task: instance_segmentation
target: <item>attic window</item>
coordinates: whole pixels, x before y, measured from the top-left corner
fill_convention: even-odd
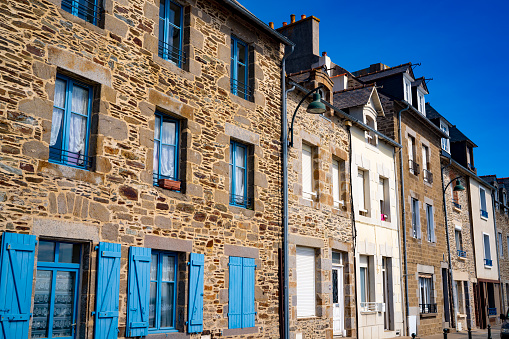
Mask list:
[[[374,146],[378,145],[377,144],[377,138],[376,134],[372,131],[368,130],[367,132],[366,130],[366,141],[370,144]],[[366,123],[366,125],[376,130],[376,126],[375,122],[371,117],[367,116],[365,117]]]
[[[404,86],[404,99],[407,103],[412,104],[412,98],[411,81],[406,77],[403,78]]]
[[[418,89],[417,92],[417,99],[418,109],[422,114],[426,116],[425,105],[425,100],[424,93]]]
[[[442,138],[441,141],[442,150],[447,151],[445,152],[450,153],[450,142],[449,138]],[[440,128],[445,134],[449,135],[449,127],[445,122],[441,120],[440,123]]]

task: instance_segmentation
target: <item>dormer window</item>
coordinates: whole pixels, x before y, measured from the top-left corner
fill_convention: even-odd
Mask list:
[[[425,106],[425,99],[423,91],[422,93],[418,88],[417,92],[418,108],[418,110],[424,115],[426,115]]]
[[[445,152],[450,153],[450,142],[449,138],[442,138],[441,140],[442,150],[447,151]],[[444,121],[440,121],[440,128],[443,132],[449,136],[449,127]]]
[[[473,151],[472,147],[468,147],[467,145],[467,152],[466,156],[467,160],[467,166],[469,170],[474,171],[475,171],[475,169],[473,159]]]
[[[377,144],[377,138],[376,134],[372,131],[369,130],[365,132],[366,136],[366,141],[370,144],[374,146],[378,145]],[[374,120],[374,119],[369,116],[364,117],[366,121],[366,125],[376,130],[376,124]]]
[[[411,85],[412,81],[411,80],[405,73],[404,76],[403,80],[404,90],[404,99],[407,103],[412,104],[412,89]]]

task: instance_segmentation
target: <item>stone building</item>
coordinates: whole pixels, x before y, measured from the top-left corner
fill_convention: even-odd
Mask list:
[[[281,63],[287,39],[261,22],[234,1],[171,0],[112,0],[100,1],[53,0],[27,1],[10,0],[2,2],[0,113],[0,229],[2,233],[0,313],[7,318],[2,327],[7,338],[37,337],[108,338],[118,337],[177,338],[211,338],[222,337],[279,338],[279,248],[281,244],[281,180],[280,163]]]
[[[444,327],[448,327],[450,322],[444,309],[449,301],[444,298],[444,280],[448,277],[447,246],[444,224],[443,200],[440,176],[440,137],[448,137],[426,117],[424,96],[429,93],[424,78],[415,78],[412,65],[409,63],[391,68],[382,64],[375,64],[365,69],[353,73],[361,84],[376,84],[382,100],[385,116],[377,116],[377,126],[379,131],[403,145],[402,151],[397,154],[397,164],[403,168],[398,174],[400,179],[400,210],[402,214],[401,241],[405,289],[407,325],[409,335],[414,332],[420,336],[440,333]],[[401,126],[397,121],[401,113]]]

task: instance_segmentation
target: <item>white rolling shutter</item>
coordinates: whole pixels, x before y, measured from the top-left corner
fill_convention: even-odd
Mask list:
[[[302,169],[303,173],[302,180],[302,186],[303,192],[308,193],[313,193],[312,180],[312,150],[309,145],[303,144],[302,147]]]
[[[296,261],[297,281],[297,317],[310,317],[315,316],[316,305],[315,290],[315,250],[312,248],[298,246],[297,249]]]
[[[333,199],[334,203],[338,203],[340,201],[339,170],[339,163],[337,160],[333,160],[332,163],[332,187]]]

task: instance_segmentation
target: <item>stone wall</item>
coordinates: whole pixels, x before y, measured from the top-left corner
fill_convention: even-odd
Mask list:
[[[500,202],[497,207],[495,212],[497,233],[499,232],[502,233],[502,238],[503,256],[499,253],[498,257],[499,261],[500,275],[500,280],[503,299],[502,303],[503,307],[500,313],[504,313],[509,307],[509,246],[508,238],[509,236],[509,217],[507,213],[508,208],[503,206]]]
[[[89,315],[96,308],[94,299],[96,255],[93,249],[100,240],[122,244],[120,295],[120,337],[124,336],[126,316],[127,258],[129,246],[142,246],[179,251],[180,255],[178,328],[182,331],[187,317],[186,272],[185,262],[190,251],[205,254],[204,333],[213,337],[234,335],[228,329],[228,258],[225,247],[229,244],[256,250],[256,330],[250,338],[279,338],[279,283],[278,249],[281,241],[280,92],[280,62],[284,51],[280,44],[218,2],[198,0],[181,0],[184,10],[184,47],[188,60],[181,68],[157,55],[159,0],[105,0],[104,25],[97,27],[62,10],[59,0],[9,0],[2,3],[0,37],[0,73],[2,77],[0,88],[0,230],[36,234],[41,238],[64,239],[81,242],[90,250],[89,265],[83,265],[82,288],[80,296],[78,330],[80,338],[93,338],[93,321]],[[56,73],[67,75],[92,85],[94,90],[90,144],[94,165],[90,171],[53,163],[48,160]],[[182,121],[181,146],[182,192],[174,192],[154,186],[152,181],[155,110]],[[229,155],[230,139],[247,143],[253,152],[253,210],[229,206]],[[247,101],[230,93],[230,34],[245,40],[251,47],[254,99]]]

